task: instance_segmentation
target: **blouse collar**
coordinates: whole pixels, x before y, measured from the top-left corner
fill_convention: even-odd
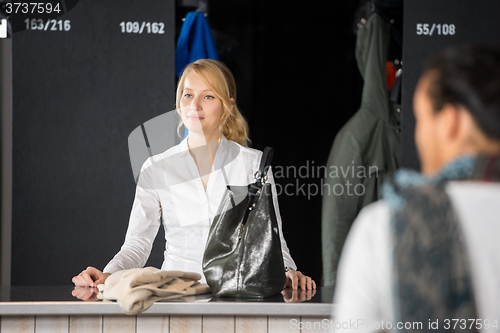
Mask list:
[[[179,145],[180,149],[180,156],[182,157],[186,156],[189,152],[189,149],[187,141],[187,137],[181,141]],[[229,140],[222,134],[221,134],[219,149],[222,149],[222,152],[227,151],[228,151],[229,145]]]

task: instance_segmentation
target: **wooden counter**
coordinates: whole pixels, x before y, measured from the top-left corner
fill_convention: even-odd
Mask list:
[[[233,333],[248,332],[254,333],[267,332],[324,332],[331,326],[330,317],[332,310],[332,289],[320,288],[310,300],[304,302],[286,303],[281,295],[260,301],[220,299],[212,299],[211,294],[189,297],[181,301],[159,302],[155,303],[147,310],[136,316],[126,316],[116,302],[100,301],[80,301],[71,295],[73,286],[50,286],[20,287],[1,287],[0,300],[1,332],[26,332],[35,333],[46,332],[55,333],[62,332],[67,333],[118,332],[122,333],[133,332],[142,333],[163,332],[174,333],[178,332],[187,333],[213,332],[222,333],[229,332]],[[298,297],[303,296],[300,291]]]

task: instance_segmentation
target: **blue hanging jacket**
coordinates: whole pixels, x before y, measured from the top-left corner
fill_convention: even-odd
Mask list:
[[[200,59],[210,59],[219,60],[218,54],[214,40],[208,23],[203,13],[199,12],[189,12],[186,16],[178,39],[175,57],[175,73],[177,77],[180,77],[185,67],[190,63]]]

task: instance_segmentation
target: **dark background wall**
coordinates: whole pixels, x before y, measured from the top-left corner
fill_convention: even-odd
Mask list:
[[[403,62],[404,70],[402,116],[402,166],[415,169],[420,169],[414,142],[414,135],[415,119],[413,115],[412,96],[419,77],[422,73],[425,60],[435,52],[447,46],[463,43],[500,43],[500,22],[496,17],[500,9],[500,2],[493,0],[472,1],[468,0],[443,0],[439,1],[427,0],[405,0],[404,17],[404,31]]]
[[[175,9],[173,0],[151,0],[146,3],[132,0],[117,0],[109,1],[85,0],[56,20],[70,21],[70,31],[51,31],[52,23],[47,31],[31,30],[13,33],[13,176],[12,233],[12,285],[52,285],[71,284],[71,277],[77,274],[89,264],[102,268],[120,248],[124,238],[135,190],[135,185],[130,164],[127,139],[132,130],[144,122],[173,108],[175,80],[173,74],[175,41],[174,32]],[[122,33],[120,22],[161,22],[165,23],[164,34],[147,34]],[[161,261],[161,251],[156,251],[152,261]]]

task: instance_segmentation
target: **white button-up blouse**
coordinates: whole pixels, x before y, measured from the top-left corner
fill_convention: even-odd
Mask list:
[[[187,139],[183,140],[180,144],[148,159],[143,165],[137,185],[135,198],[124,243],[120,250],[104,269],[105,273],[113,273],[120,270],[143,267],[148,259],[153,243],[162,221],[165,229],[166,246],[161,270],[175,270],[201,273],[203,283],[205,279],[202,270],[202,262],[205,245],[208,237],[209,229],[227,185],[247,185],[255,181],[254,176],[259,167],[262,151],[242,146],[223,137],[215,156],[206,191],[202,183],[198,169],[193,158],[188,151]],[[282,225],[273,175],[271,167],[268,172],[268,180],[272,185],[273,200],[280,234],[284,265],[292,269],[296,269],[296,265],[291,257],[282,232]]]

